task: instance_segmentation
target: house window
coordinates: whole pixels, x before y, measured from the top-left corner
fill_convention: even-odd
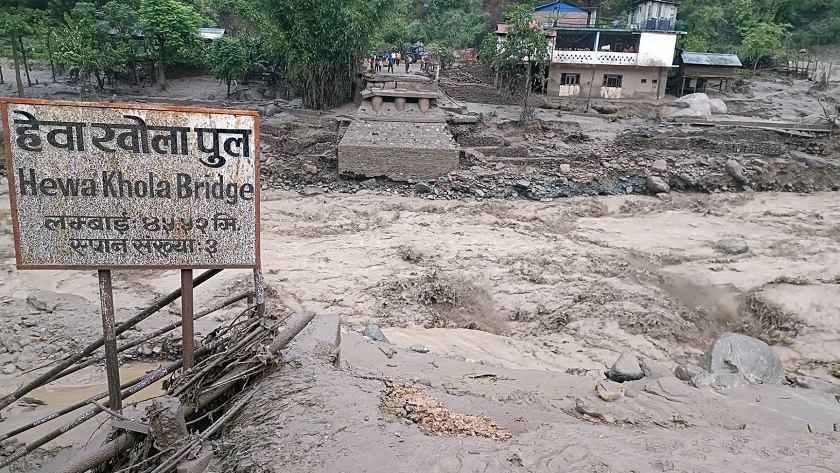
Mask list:
[[[604,75],[603,82],[603,86],[607,87],[620,88],[622,87],[622,81],[623,75]]]
[[[580,85],[580,74],[562,73],[561,76],[561,85],[568,86]]]
[[[647,79],[641,79],[641,83],[643,84],[647,83]]]
[[[653,84],[657,84],[658,82],[658,80],[657,79],[653,79],[652,82]]]

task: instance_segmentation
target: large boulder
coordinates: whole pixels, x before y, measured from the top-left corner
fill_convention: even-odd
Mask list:
[[[644,378],[644,373],[636,356],[629,353],[622,353],[615,363],[613,364],[608,373],[609,380],[610,379],[617,382],[622,382],[638,380]]]
[[[765,342],[745,335],[727,332],[718,337],[706,352],[701,364],[702,368],[712,374],[727,373],[735,373],[750,378],[754,378],[766,384],[781,384],[784,379],[784,368],[779,358]]]
[[[381,330],[379,326],[375,324],[368,324],[362,332],[362,335],[374,341],[388,343],[390,343],[387,338]]]
[[[712,108],[709,97],[703,93],[696,93],[683,96],[668,104],[662,106],[660,110],[660,119],[686,118],[707,120],[711,118],[712,114]]]
[[[670,190],[670,186],[661,177],[655,176],[648,176],[646,180],[646,184],[649,191],[653,194],[668,193]]]
[[[742,183],[746,182],[746,178],[744,173],[744,169],[742,165],[738,161],[733,159],[728,159],[725,165],[725,169],[728,174],[738,183]]]
[[[728,108],[726,104],[720,99],[714,98],[709,99],[711,110],[713,115],[726,115],[728,112]]]

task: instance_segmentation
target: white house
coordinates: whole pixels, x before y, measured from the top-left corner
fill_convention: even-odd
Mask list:
[[[548,76],[547,94],[557,96],[616,98],[640,98],[663,99],[669,70],[673,67],[677,36],[682,33],[675,31],[677,5],[671,1],[642,0],[638,2],[635,12],[630,15],[628,25],[604,27],[584,26],[555,26],[556,36]]]

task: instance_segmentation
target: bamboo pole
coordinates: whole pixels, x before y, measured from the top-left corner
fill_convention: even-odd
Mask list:
[[[178,321],[165,326],[150,334],[135,339],[119,347],[117,351],[120,353],[140,345],[159,336],[171,331],[181,326],[182,321]],[[252,291],[245,291],[229,298],[212,307],[200,312],[194,316],[194,321],[203,317],[241,300],[252,296]],[[72,366],[66,369],[57,375],[55,379],[61,378],[67,375],[104,360],[104,354],[94,356],[86,361]]]
[[[108,396],[108,392],[103,392],[92,397],[74,404],[42,418],[17,428],[7,433],[0,434],[0,442],[38,426],[51,421],[85,406],[93,401],[98,401]],[[198,317],[211,313],[216,310],[226,302],[231,303],[235,299],[240,300],[248,295],[249,291],[230,298],[214,307],[201,312],[196,316]],[[120,389],[126,389],[141,381],[146,375],[121,384]],[[196,352],[197,356],[202,356],[210,351],[213,347],[203,346]],[[131,343],[119,349],[121,350],[130,348]],[[174,327],[167,330],[166,331],[172,330]]]
[[[7,466],[38,448],[60,436],[94,417],[103,410],[99,407],[94,408],[82,414],[72,421],[66,424],[35,441],[26,444],[26,446],[19,449],[11,456],[5,459],[0,464],[0,468]],[[166,376],[174,372],[181,367],[182,361],[177,361],[166,368],[160,369],[149,373],[145,376],[137,383],[121,392],[120,397],[123,399],[127,398]],[[106,402],[102,404],[107,407],[111,402]]]
[[[85,472],[94,468],[98,465],[105,462],[118,455],[132,446],[139,437],[137,433],[131,432],[127,432],[120,435],[112,441],[105,444],[92,451],[88,451],[86,456],[77,456],[72,458],[65,464],[60,472]]]
[[[223,394],[227,392],[234,383],[239,380],[242,375],[247,373],[254,365],[261,364],[257,359],[249,363],[242,363],[238,365],[225,376],[216,383],[216,387],[210,389],[198,395],[192,407],[186,405],[185,416],[191,415],[196,411],[208,405]],[[281,350],[311,322],[315,314],[300,314],[298,319],[291,321],[286,329],[279,333],[268,347],[268,351],[272,354],[277,354]]]
[[[64,360],[48,372],[40,376],[31,382],[21,387],[14,392],[0,399],[0,409],[3,409],[33,390],[46,384],[56,379],[58,375],[71,366],[94,352],[104,344],[103,337],[90,344],[81,351]],[[130,319],[116,327],[115,334],[118,335],[133,327],[159,310],[180,297],[181,290],[180,288],[157,300],[151,305]],[[193,282],[193,286],[198,286],[220,272],[222,269],[211,269],[200,274]]]
[[[188,417],[193,414],[199,409],[210,403],[226,392],[234,385],[231,381],[249,369],[249,363],[244,363],[220,381],[221,385],[200,395],[194,404],[184,406],[184,418]],[[98,465],[108,461],[119,453],[119,449],[113,447],[120,446],[114,443],[121,439],[119,438],[102,446],[99,450],[76,458],[74,465],[80,465],[73,469],[65,468],[61,473],[82,473]],[[286,346],[296,336],[303,330],[315,316],[311,314],[305,314],[290,323],[288,327],[277,335],[268,350],[275,355]],[[103,452],[113,452],[109,455],[102,454]],[[181,361],[174,363],[180,366]],[[244,399],[250,399],[247,395]]]

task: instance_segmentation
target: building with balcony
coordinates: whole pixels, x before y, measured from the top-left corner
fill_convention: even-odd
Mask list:
[[[548,71],[547,95],[569,97],[660,99],[664,97],[668,73],[673,66],[677,35],[683,33],[675,31],[677,4],[671,1],[639,0],[634,12],[630,14],[626,25],[620,25],[615,22],[609,27],[562,25],[550,27],[556,32],[551,50],[551,64]]]

